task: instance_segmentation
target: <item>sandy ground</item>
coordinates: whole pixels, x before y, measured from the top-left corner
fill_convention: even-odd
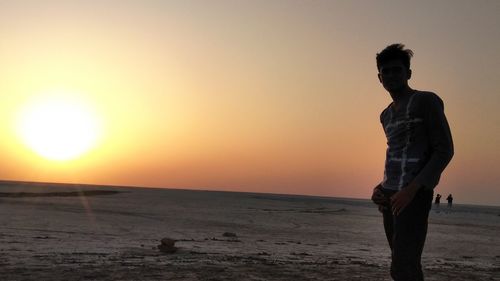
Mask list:
[[[0,280],[292,280],[388,280],[389,252],[378,211],[367,201],[235,193],[170,190],[83,187],[0,186]],[[449,212],[444,206],[431,212],[429,233],[423,260],[427,280],[500,280],[500,208],[483,208],[458,206]],[[164,236],[176,239],[177,252],[170,254],[159,251],[157,247]],[[225,232],[235,233],[234,237],[223,236]]]

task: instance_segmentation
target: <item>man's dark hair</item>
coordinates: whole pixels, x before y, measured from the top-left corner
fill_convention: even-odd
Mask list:
[[[380,70],[381,65],[390,61],[397,60],[401,61],[408,71],[410,68],[410,60],[413,55],[413,51],[409,49],[403,49],[405,48],[404,44],[399,43],[393,44],[386,47],[386,48],[376,55],[377,69]]]

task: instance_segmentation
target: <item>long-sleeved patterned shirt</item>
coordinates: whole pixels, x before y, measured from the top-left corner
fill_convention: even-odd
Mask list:
[[[451,133],[444,111],[443,101],[435,94],[430,92],[415,91],[401,101],[401,105],[397,111],[391,104],[379,116],[387,138],[387,148],[384,177],[381,184],[383,188],[393,190],[400,190],[413,181],[431,190],[438,184],[441,174],[453,156],[454,151]]]

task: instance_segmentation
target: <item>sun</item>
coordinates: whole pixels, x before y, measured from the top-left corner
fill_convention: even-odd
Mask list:
[[[91,108],[83,102],[75,99],[60,97],[48,97],[43,99],[39,99],[28,104],[21,110],[16,127],[20,138],[25,145],[39,155],[50,160],[62,161],[71,160],[80,157],[91,149],[96,145],[99,135],[99,124],[97,116]]]

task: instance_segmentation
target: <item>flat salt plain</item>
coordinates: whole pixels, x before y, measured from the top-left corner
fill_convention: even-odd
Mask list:
[[[388,273],[390,254],[384,233],[380,214],[372,203],[367,200],[247,193],[99,186],[19,183],[4,182],[0,184],[0,280],[247,280],[390,280]],[[450,210],[443,204],[431,211],[428,237],[423,258],[426,280],[500,280],[500,207],[456,205]],[[159,251],[157,247],[163,237],[175,238],[178,251],[170,254]],[[222,235],[229,232],[236,235]]]

